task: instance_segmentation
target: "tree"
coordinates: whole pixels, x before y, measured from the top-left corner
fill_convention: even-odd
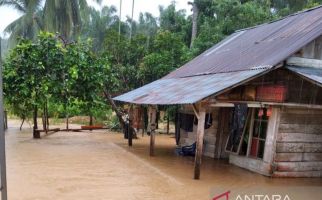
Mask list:
[[[192,30],[191,37],[190,48],[194,47],[193,46],[193,42],[195,39],[197,35],[198,21],[199,9],[198,5],[196,1],[192,2],[188,2],[189,5],[192,5],[192,10],[193,14],[192,19]]]
[[[103,84],[109,69],[107,61],[103,58],[98,59],[90,50],[91,46],[90,42],[76,42],[66,46],[53,34],[41,31],[35,43],[29,40],[22,40],[11,52],[5,63],[4,72],[4,89],[6,102],[14,108],[13,112],[23,119],[32,114],[34,121],[34,137],[39,138],[37,118],[39,109],[46,109],[48,103],[65,105],[65,112],[69,106],[76,102],[85,114],[92,115],[93,109],[98,107],[102,104]],[[49,127],[45,124],[44,128]]]
[[[35,44],[28,40],[23,40],[13,49],[5,63],[4,68],[4,88],[5,98],[9,105],[15,108],[13,111],[23,119],[32,113],[34,121],[34,138],[40,138],[39,132],[37,132],[38,127],[37,118],[39,108],[43,108],[48,101],[60,88],[61,76],[63,72],[61,63],[63,55],[62,46],[58,44],[53,34],[45,33],[41,33]]]
[[[239,0],[218,0],[216,1],[199,1],[199,6],[200,12],[199,19],[200,30],[198,35],[194,42],[194,47],[192,50],[194,55],[197,55],[209,48],[221,40],[226,36],[232,33],[237,30],[260,24],[278,18],[275,14],[271,12],[270,2],[266,0],[262,0],[246,1],[243,3]]]
[[[35,39],[41,29],[42,30],[54,32],[58,32],[63,35],[64,38],[69,39],[73,36],[77,36],[80,32],[82,24],[82,18],[84,19],[89,17],[89,7],[86,0],[68,0],[70,1],[62,0],[0,0],[0,6],[10,6],[22,14],[22,16],[10,24],[6,27],[5,32],[9,33],[10,35],[12,46],[16,43],[19,37],[27,39]],[[100,4],[101,0],[94,0]],[[42,7],[42,3],[45,1],[44,7]]]
[[[93,41],[93,52],[97,52],[101,51],[104,43],[102,42],[106,36],[107,33],[110,28],[117,25],[119,19],[116,13],[116,8],[113,6],[109,7],[105,6],[99,11],[93,8],[89,8],[89,12],[90,18],[89,20],[83,20],[84,22],[81,39],[83,37],[86,41],[86,38],[91,38]]]
[[[159,7],[160,17],[159,16],[160,29],[166,31],[170,31],[171,33],[175,33],[181,36],[187,46],[190,44],[191,30],[191,25],[189,21],[186,18],[185,10],[176,10],[176,6],[174,1],[169,6],[165,8],[161,6]]]
[[[41,24],[40,9],[41,0],[0,0],[0,6],[8,6],[12,7],[20,13],[23,15],[11,23],[6,27],[4,31],[9,34],[10,34],[9,43],[10,43],[10,47],[13,47],[16,43],[19,37],[20,37],[33,40],[37,37],[38,32],[41,28]]]
[[[290,14],[301,10],[306,8],[310,8],[318,5],[322,3],[322,1],[320,0],[271,0],[272,7],[277,14],[281,16],[285,16]]]
[[[160,78],[179,67],[189,60],[189,51],[187,47],[183,42],[180,36],[176,34],[169,31],[160,31],[157,35],[155,40],[153,46],[154,51],[144,57],[140,67],[139,75],[142,80],[144,80],[144,84],[151,82]]]
[[[79,105],[82,110],[82,113],[86,114],[92,118],[94,110],[102,104],[103,104],[103,90],[104,82],[107,77],[109,66],[107,60],[103,57],[99,59],[91,52],[91,40],[84,42],[76,42],[71,44],[66,47],[65,61],[66,69],[66,75],[65,75],[68,80],[65,80],[65,85],[64,92],[67,105],[69,105],[76,101],[79,102]],[[92,119],[89,124],[92,125]]]

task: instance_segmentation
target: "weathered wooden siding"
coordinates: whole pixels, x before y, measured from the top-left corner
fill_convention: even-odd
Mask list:
[[[298,51],[299,56],[306,58],[317,59],[322,59],[322,36],[319,37],[304,47],[302,49],[299,53]]]
[[[212,109],[207,111],[207,113],[212,113],[212,125],[209,129],[205,129],[204,141],[203,151],[203,155],[214,158],[215,153],[215,149],[216,137],[218,126],[218,108],[214,108]],[[193,125],[193,132],[187,132],[181,128],[180,133],[180,145],[189,145],[195,142],[196,140],[197,129],[197,125]],[[194,114],[191,108],[187,106],[186,105],[181,112],[185,113]]]
[[[274,171],[273,176],[284,177],[322,177],[322,110],[300,109],[285,108],[281,110],[280,123],[276,140],[276,153],[274,159]]]

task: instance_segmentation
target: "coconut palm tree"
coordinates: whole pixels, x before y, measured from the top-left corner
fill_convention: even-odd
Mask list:
[[[29,39],[34,39],[37,35],[38,31],[42,28],[41,25],[41,1],[43,0],[0,0],[0,6],[7,6],[12,7],[20,13],[22,14],[21,17],[20,17],[7,26],[4,31],[9,34],[10,34],[9,42],[9,46],[13,46],[16,42],[19,37],[21,37]]]
[[[17,41],[17,37],[22,37],[32,39],[38,34],[39,30],[43,30],[53,32],[59,32],[65,39],[69,39],[73,36],[76,36],[80,31],[82,23],[82,19],[84,19],[89,16],[89,7],[86,0],[18,0],[0,0],[0,6],[8,6],[12,7],[19,12],[22,13],[22,16],[10,24],[6,27],[5,31],[10,34],[10,41]],[[101,0],[92,0],[98,3],[101,3]]]
[[[64,38],[68,38],[79,33],[81,28],[81,12],[83,11],[87,12],[88,6],[86,0],[46,0],[45,3],[43,12],[44,20],[44,30],[52,32],[59,32]]]
[[[104,6],[100,11],[93,8],[89,8],[89,20],[84,20],[85,23],[83,24],[82,31],[82,37],[88,38],[92,38],[93,40],[93,49],[96,53],[97,52],[101,50],[103,46],[103,42],[107,34],[109,28],[114,27],[115,29],[118,25],[119,17],[118,19],[116,7],[112,6],[108,7],[109,6]]]

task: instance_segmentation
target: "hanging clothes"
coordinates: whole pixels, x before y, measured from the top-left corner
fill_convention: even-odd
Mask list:
[[[180,113],[177,112],[175,115],[175,133],[176,145],[179,145],[180,139]]]
[[[213,121],[212,117],[212,113],[207,113],[205,117],[205,123],[204,128],[207,129],[211,127],[212,125],[212,121]],[[198,121],[197,117],[194,117],[194,125],[198,125]]]
[[[247,118],[248,110],[247,104],[235,104],[234,107],[232,114],[230,125],[230,134],[226,149],[228,151],[237,152],[238,148]]]

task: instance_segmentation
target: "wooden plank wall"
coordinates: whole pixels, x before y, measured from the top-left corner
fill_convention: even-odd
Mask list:
[[[218,108],[214,108],[212,109],[207,111],[207,113],[212,113],[212,126],[209,128],[205,130],[204,140],[203,153],[204,156],[210,157],[214,158],[215,154],[215,149],[216,137],[218,126],[218,113],[219,109]],[[194,142],[196,141],[197,127],[197,125],[193,125],[193,132],[187,132],[181,128],[180,133],[180,140],[179,144],[182,145],[190,145]],[[186,107],[182,112],[185,113],[193,114],[193,111]]]
[[[280,121],[276,142],[276,153],[274,159],[274,169],[273,176],[280,177],[322,177],[322,110],[282,108],[281,112]]]

